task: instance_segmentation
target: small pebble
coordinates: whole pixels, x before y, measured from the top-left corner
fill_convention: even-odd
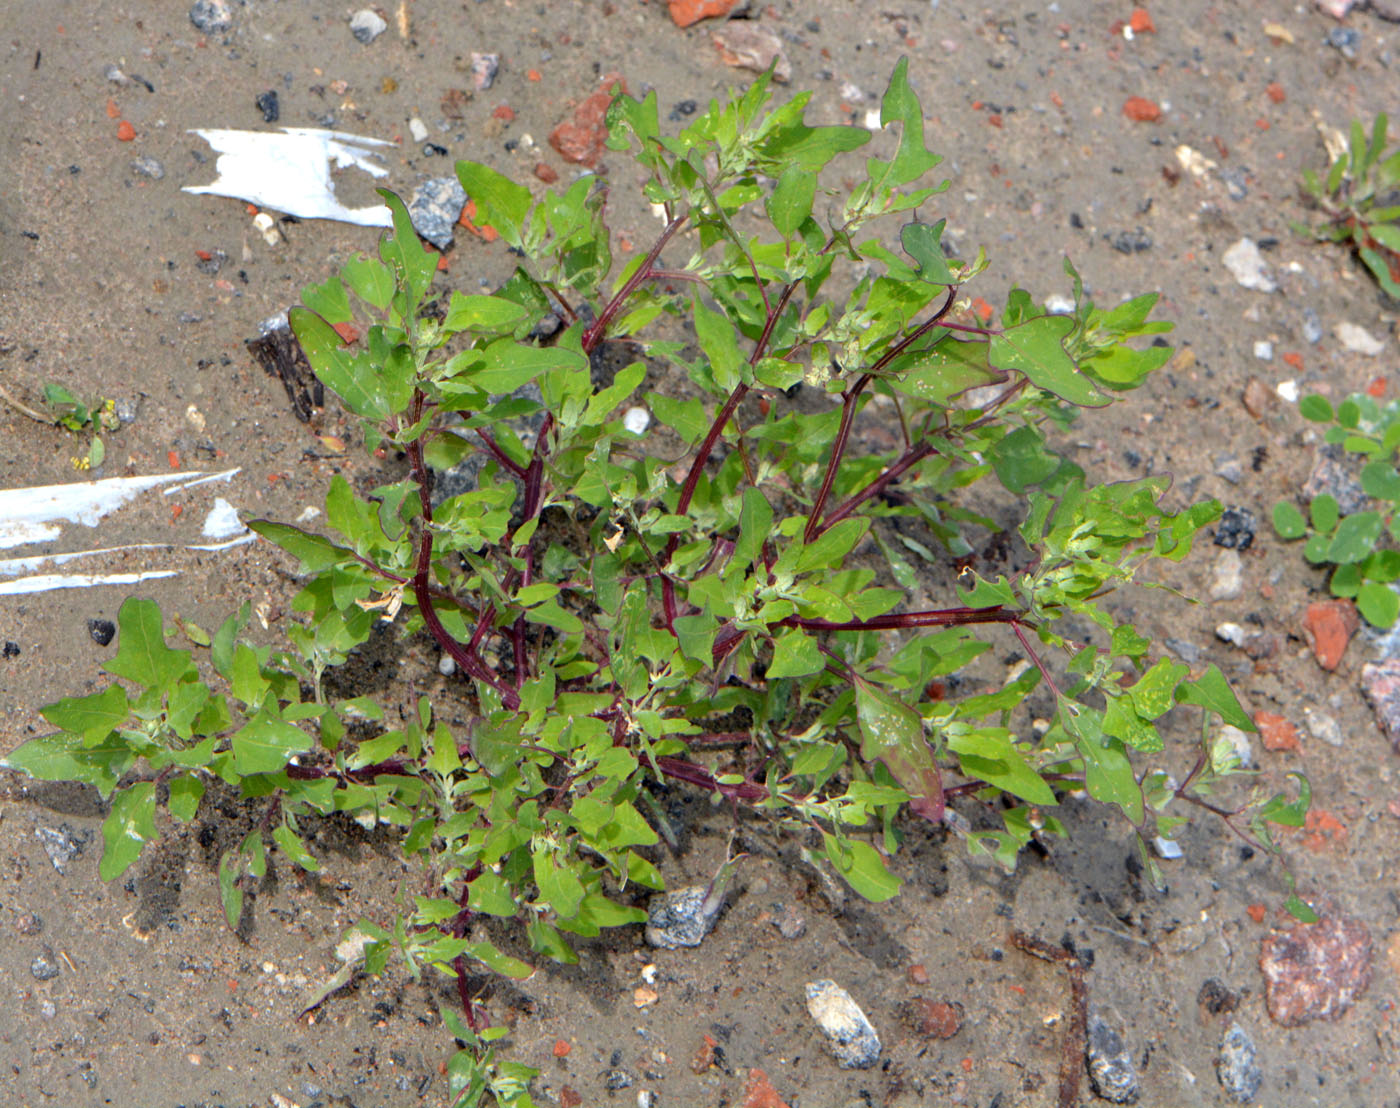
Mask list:
[[[1257,244],[1246,236],[1233,244],[1223,253],[1222,262],[1242,287],[1253,290],[1268,293],[1277,292],[1278,286],[1270,273]]]
[[[1215,634],[1221,641],[1233,644],[1237,647],[1243,647],[1246,636],[1244,628],[1239,624],[1231,622],[1226,622],[1218,625],[1215,629]]]
[[[1274,354],[1274,344],[1266,340],[1256,340],[1253,345],[1253,352],[1256,359],[1263,361],[1272,361]]]
[[[629,433],[639,436],[645,433],[650,423],[650,413],[645,407],[635,406],[628,409],[623,415],[623,426]]]
[[[165,173],[163,165],[158,159],[149,155],[142,155],[132,160],[130,166],[133,173],[155,180],[163,179]]]
[[[29,936],[37,935],[42,932],[44,924],[42,917],[36,913],[26,912],[16,917],[15,928],[20,935]]]
[[[1337,27],[1329,30],[1326,36],[1327,44],[1340,52],[1345,57],[1349,59],[1355,59],[1357,55],[1357,49],[1361,41],[1360,32],[1354,28],[1348,27]]]
[[[1178,842],[1158,835],[1154,840],[1154,847],[1159,857],[1165,860],[1176,860],[1184,857],[1184,850]]]
[[[1276,387],[1276,394],[1287,403],[1296,403],[1300,395],[1299,389],[1296,381],[1292,379],[1288,379],[1279,382]]]
[[[1239,484],[1244,476],[1243,469],[1239,461],[1232,455],[1222,455],[1216,459],[1215,474],[1233,485]]]
[[[30,969],[31,974],[37,981],[47,981],[58,977],[61,971],[58,963],[51,948],[45,946],[31,962]]]
[[[110,644],[116,633],[116,626],[112,621],[103,619],[88,619],[87,624],[88,632],[93,641],[104,647]]]
[[[457,670],[457,665],[454,659],[449,655],[444,653],[440,657],[437,666],[438,672],[444,676],[452,676]]]
[[[1255,1061],[1257,1051],[1254,1043],[1246,1030],[1237,1023],[1232,1023],[1222,1038],[1216,1062],[1218,1080],[1229,1096],[1237,1103],[1247,1103],[1254,1099],[1262,1082],[1262,1071]]]
[[[1091,1013],[1088,1022],[1087,1058],[1090,1081],[1096,1094],[1103,1099],[1119,1104],[1132,1104],[1138,1100],[1141,1090],[1131,1053],[1127,1049],[1119,1032],[1108,1024],[1098,1013]]]
[[[1045,299],[1044,304],[1047,313],[1051,315],[1069,315],[1074,312],[1075,306],[1073,299],[1062,294],[1052,294]]]
[[[1323,328],[1316,310],[1310,306],[1303,309],[1303,320],[1301,328],[1301,333],[1304,340],[1310,344],[1315,344],[1320,341],[1323,335]]]
[[[491,88],[499,71],[500,55],[495,53],[486,53],[472,52],[470,56],[470,66],[476,91],[485,91]]]
[[[1208,591],[1211,599],[1219,601],[1237,599],[1243,592],[1242,562],[1237,551],[1233,549],[1224,549],[1216,558]]]
[[[1238,507],[1226,507],[1223,512],[1213,537],[1214,545],[1224,548],[1243,551],[1249,549],[1254,540],[1257,524],[1256,518],[1251,511]]]
[[[723,897],[707,901],[708,888],[704,886],[693,886],[672,891],[653,897],[649,906],[645,938],[649,945],[669,949],[699,946],[712,928],[723,902]]]
[[[1133,231],[1124,231],[1111,238],[1111,244],[1116,251],[1123,254],[1132,254],[1147,251],[1153,246],[1153,238],[1140,228]]]
[[[210,34],[222,33],[232,26],[232,13],[228,0],[196,0],[189,10],[189,18],[192,24],[203,33]]]
[[[772,922],[783,938],[791,940],[799,939],[805,934],[807,926],[806,920],[802,913],[791,905],[785,905]]]
[[[1336,325],[1333,333],[1346,350],[1369,357],[1379,356],[1385,349],[1385,342],[1374,337],[1359,325],[1345,321]]]
[[[63,822],[57,828],[39,827],[35,829],[34,836],[43,846],[55,870],[61,874],[65,873],[65,867],[73,858],[81,855],[91,836],[91,832],[83,833],[75,832],[71,826]]]
[[[878,1035],[862,1010],[845,989],[829,979],[806,983],[805,990],[808,1010],[827,1038],[828,1046],[841,1068],[870,1068],[878,1059],[882,1049]]]
[[[1247,175],[1245,171],[1237,168],[1229,168],[1220,170],[1220,177],[1226,186],[1228,195],[1234,200],[1239,201],[1248,197],[1248,190],[1246,185]]]
[[[270,89],[258,96],[255,100],[255,105],[262,114],[264,121],[269,123],[278,121],[280,117],[280,106],[278,94],[275,89]]]
[[[1304,719],[1310,736],[1333,747],[1341,747],[1344,743],[1341,727],[1336,719],[1329,714],[1310,708],[1304,708]]]
[[[354,14],[349,23],[350,30],[356,39],[363,44],[370,44],[387,29],[387,22],[373,10],[363,9]]]
[[[426,140],[429,134],[428,128],[422,119],[416,116],[409,119],[408,123],[410,134],[413,140],[420,143]]]
[[[1319,907],[1319,920],[1312,924],[1296,924],[1291,930],[1269,934],[1262,942],[1258,965],[1265,980],[1265,1001],[1270,1018],[1283,1027],[1296,1027],[1316,1019],[1337,1020],[1364,994],[1371,981],[1372,946],[1369,930],[1363,922],[1342,913],[1334,905],[1325,903]]]

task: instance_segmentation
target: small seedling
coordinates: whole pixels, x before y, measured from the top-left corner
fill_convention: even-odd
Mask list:
[[[1373,503],[1344,514],[1336,495],[1329,492],[1311,498],[1305,515],[1293,501],[1279,501],[1273,509],[1273,524],[1280,538],[1287,540],[1305,539],[1304,555],[1311,564],[1334,566],[1329,583],[1333,596],[1354,599],[1358,611],[1373,626],[1389,629],[1400,615],[1400,595],[1393,584],[1400,579],[1400,552],[1393,544],[1400,543],[1400,477],[1395,464],[1400,444],[1400,400],[1384,404],[1366,393],[1352,395],[1335,408],[1324,396],[1310,395],[1299,400],[1299,413],[1308,421],[1330,424],[1323,437],[1328,445],[1366,459],[1359,472],[1359,488]]]
[[[72,458],[74,468],[84,471],[99,467],[105,457],[105,448],[100,432],[116,430],[120,425],[115,409],[115,400],[105,398],[90,407],[63,386],[51,382],[44,385],[44,402],[53,413],[53,423],[77,434],[93,431],[86,456]]]
[[[1324,179],[1311,170],[1304,170],[1305,190],[1326,218],[1317,225],[1297,225],[1295,229],[1323,241],[1348,242],[1388,295],[1400,300],[1400,145],[1386,153],[1387,117],[1383,112],[1376,117],[1369,140],[1359,119],[1351,121],[1349,137],[1328,150],[1332,160]]]

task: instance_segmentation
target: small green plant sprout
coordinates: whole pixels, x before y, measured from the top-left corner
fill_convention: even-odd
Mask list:
[[[120,424],[114,399],[103,399],[90,406],[79,399],[65,387],[51,382],[45,384],[43,392],[44,402],[52,413],[52,422],[78,435],[91,431],[92,435],[86,455],[72,459],[75,468],[84,471],[100,466],[105,457],[105,447],[101,437],[101,432],[117,430]]]
[[[1386,152],[1387,116],[1383,113],[1376,116],[1369,139],[1359,119],[1351,121],[1349,136],[1327,144],[1331,163],[1323,179],[1311,170],[1304,170],[1304,189],[1325,217],[1319,224],[1295,226],[1296,231],[1328,242],[1348,242],[1388,295],[1400,300],[1400,145]]]
[[[1293,501],[1278,501],[1273,510],[1273,526],[1284,540],[1305,539],[1304,557],[1315,565],[1333,565],[1329,586],[1334,596],[1354,599],[1359,612],[1373,627],[1390,628],[1400,614],[1400,595],[1394,587],[1400,573],[1400,477],[1395,464],[1400,442],[1400,400],[1382,404],[1375,397],[1359,392],[1335,407],[1321,395],[1307,395],[1299,401],[1299,412],[1308,421],[1331,424],[1323,434],[1326,444],[1366,459],[1359,472],[1360,491],[1373,503],[1344,513],[1336,495],[1324,492],[1309,500],[1306,515]]]
[[[284,651],[245,641],[246,606],[203,645],[173,646],[154,602],[127,600],[108,687],[43,709],[56,732],[28,742],[7,760],[36,776],[89,781],[110,801],[100,873],[108,880],[132,866],[169,820],[196,820],[207,788],[237,789],[260,813],[218,867],[227,919],[236,926],[276,850],[289,865],[318,869],[306,826],[336,812],[399,829],[402,853],[423,867],[423,891],[400,919],[357,923],[363,968],[381,970],[391,951],[455,980],[461,1008],[444,1017],[465,1046],[449,1069],[456,1103],[528,1104],[528,1071],[499,1061],[473,984],[481,970],[525,978],[535,958],[575,962],[574,941],[647,920],[644,897],[664,886],[658,863],[678,838],[663,801],[668,789],[701,789],[755,850],[788,835],[809,865],[879,902],[900,891],[900,844],[935,831],[1008,868],[1030,842],[1067,833],[1054,809],[1069,794],[1106,807],[1136,838],[1147,873],[1160,878],[1153,840],[1170,841],[1190,813],[1213,812],[1246,840],[1273,850],[1272,827],[1301,824],[1309,801],[1251,787],[1217,722],[1255,730],[1218,667],[1197,671],[1161,655],[1126,617],[1119,597],[1159,560],[1181,561],[1219,504],[1171,504],[1165,476],[1099,484],[1055,444],[1079,409],[1106,406],[1138,386],[1169,357],[1151,294],[1096,308],[1071,266],[1074,310],[1053,316],[1017,287],[995,319],[972,316],[962,290],[987,264],[948,255],[943,217],[922,216],[946,191],[924,137],[924,115],[901,60],[884,95],[877,152],[866,128],[806,124],[807,92],[772,107],[769,76],[698,114],[678,135],[662,132],[656,93],[612,102],[610,149],[629,154],[663,223],[649,249],[614,259],[604,179],[584,176],[559,192],[524,186],[482,163],[457,163],[463,186],[519,265],[491,295],[434,288],[438,268],[391,192],[392,234],[305,293],[289,320],[317,376],[359,424],[367,450],[404,463],[372,490],[335,476],[327,492],[325,534],[270,520],[252,526],[295,559],[302,582]],[[460,676],[440,700],[336,695],[328,678],[381,620],[432,641]],[[1159,723],[1169,711],[1200,713],[1200,740],[1170,751]],[[644,402],[656,422],[645,436],[622,413]],[[346,346],[335,325],[368,320],[362,344]],[[518,938],[513,952],[493,941],[508,920]]]

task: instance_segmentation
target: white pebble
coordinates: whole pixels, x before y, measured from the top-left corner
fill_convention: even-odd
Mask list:
[[[1184,852],[1179,843],[1158,835],[1154,840],[1154,847],[1161,858],[1168,860],[1175,860],[1184,857]]]
[[[427,126],[421,118],[414,116],[408,122],[411,137],[416,142],[423,142],[428,138],[429,132]]]
[[[1263,361],[1272,361],[1274,354],[1274,347],[1273,343],[1266,340],[1259,340],[1254,342],[1253,347],[1253,352],[1256,359]]]
[[[440,656],[437,668],[440,674],[444,676],[452,676],[457,670],[457,665],[454,659],[449,655],[445,653]]]
[[[1243,647],[1245,639],[1245,630],[1241,625],[1231,622],[1225,622],[1218,625],[1215,629],[1215,636],[1222,641],[1230,643],[1238,647]]]
[[[1268,293],[1276,292],[1279,287],[1271,275],[1257,244],[1245,236],[1233,244],[1223,253],[1222,262],[1243,288]]]
[[[252,220],[254,227],[259,231],[267,245],[276,246],[283,240],[273,217],[265,212],[259,212]]]
[[[625,412],[623,418],[623,426],[629,433],[639,436],[645,433],[649,426],[651,417],[649,412],[645,407],[635,406]]]
[[[1356,324],[1344,321],[1335,326],[1334,334],[1344,347],[1349,351],[1369,357],[1379,356],[1385,348],[1385,342],[1372,336],[1368,331]]]
[[[1060,294],[1052,294],[1045,299],[1044,304],[1046,311],[1051,315],[1069,315],[1074,312],[1075,306],[1073,299]]]
[[[369,9],[362,9],[354,14],[349,23],[350,30],[356,39],[362,43],[367,44],[373,41],[387,29],[388,24],[378,13]]]
[[[878,1060],[881,1050],[878,1035],[863,1011],[846,990],[830,980],[819,980],[805,984],[808,1011],[827,1037],[829,1048],[842,1068],[869,1068]]]
[[[1242,561],[1237,551],[1233,549],[1222,549],[1216,557],[1209,594],[1213,600],[1232,600],[1238,598],[1243,591],[1242,568]]]
[[[1251,769],[1256,767],[1256,761],[1252,745],[1248,734],[1233,725],[1226,724],[1221,726],[1217,734],[1212,755],[1212,764],[1219,764],[1224,758],[1232,756],[1240,768]]]
[[[1300,395],[1298,386],[1296,381],[1292,379],[1288,379],[1278,383],[1276,387],[1276,392],[1279,397],[1289,403],[1296,403]]]

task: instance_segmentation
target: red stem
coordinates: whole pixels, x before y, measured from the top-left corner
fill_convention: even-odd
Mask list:
[[[623,286],[608,303],[593,324],[583,333],[582,346],[585,353],[591,353],[605,336],[607,328],[630,296],[649,276],[651,268],[670,239],[677,233],[687,220],[689,216],[678,216],[670,220],[642,263]]]

